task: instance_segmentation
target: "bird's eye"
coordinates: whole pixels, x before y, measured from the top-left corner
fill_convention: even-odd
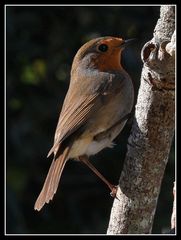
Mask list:
[[[99,44],[98,50],[102,52],[106,52],[108,50],[108,46],[105,44],[101,44],[100,46]]]

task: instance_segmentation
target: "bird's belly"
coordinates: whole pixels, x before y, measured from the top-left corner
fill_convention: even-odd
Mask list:
[[[87,149],[86,151],[86,155],[88,155],[88,156],[96,154],[103,149],[107,147],[110,148],[114,147],[114,143],[112,142],[119,134],[124,126],[126,122],[125,120],[123,123],[119,124],[119,125],[114,127],[111,131],[106,131],[101,139],[94,140],[89,144]]]
[[[99,152],[105,148],[112,148],[114,145],[114,143],[112,142],[119,134],[124,126],[126,122],[125,120],[124,122],[115,127],[110,131],[106,132],[106,134],[100,139],[98,139],[94,140],[94,136],[86,133],[86,132],[75,141],[73,145],[69,154],[69,158],[77,158],[80,156],[85,155],[89,156],[97,154]]]
[[[77,158],[78,156],[87,155],[87,156],[94,155],[99,152],[103,149],[107,147],[113,148],[113,144],[111,140],[112,139],[106,138],[98,142],[91,139],[91,141],[88,140],[90,139],[81,138],[83,139],[79,139],[76,141],[74,143],[69,154],[69,158]]]
[[[86,153],[84,153],[88,156],[94,155],[101,151],[102,150],[107,147],[112,148],[114,145],[110,139],[106,138],[99,142],[95,141],[92,141],[88,146],[86,150]]]

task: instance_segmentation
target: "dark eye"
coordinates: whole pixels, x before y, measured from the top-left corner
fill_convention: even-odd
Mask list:
[[[106,52],[108,50],[108,46],[105,44],[101,44],[98,48],[98,50],[102,52]]]

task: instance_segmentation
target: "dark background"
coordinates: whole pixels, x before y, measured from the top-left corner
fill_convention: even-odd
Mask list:
[[[140,52],[145,42],[152,38],[154,28],[159,16],[160,6],[112,6],[102,7],[54,6],[49,7],[37,6],[32,7],[14,6],[7,6],[6,11],[6,59],[7,69],[6,88],[7,108],[6,112],[7,120],[6,136],[7,140],[6,177],[6,223],[7,233],[75,233],[84,233],[88,234],[99,233],[106,233],[113,200],[109,195],[109,190],[89,169],[80,163],[73,161],[68,161],[64,170],[57,193],[52,202],[47,205],[39,212],[33,210],[35,201],[41,189],[52,159],[47,159],[46,156],[53,143],[54,133],[61,108],[69,83],[69,75],[73,58],[80,46],[90,39],[101,36],[120,36],[125,39],[137,38],[137,42],[124,51],[123,58],[123,64],[131,76],[135,84],[136,91],[138,90],[142,64],[140,57]],[[113,149],[106,149],[92,158],[94,165],[113,183],[117,185],[126,150],[126,145],[131,125],[130,120],[122,133],[115,141],[116,145]],[[172,207],[172,192],[174,177],[174,143],[173,143],[158,203],[153,229],[153,233],[164,233],[170,228],[170,222]]]

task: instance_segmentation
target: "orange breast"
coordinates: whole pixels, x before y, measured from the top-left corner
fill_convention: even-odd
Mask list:
[[[120,70],[122,67],[120,61],[120,52],[116,51],[109,54],[103,54],[99,56],[99,57],[94,60],[95,61],[94,63],[100,71],[118,70]]]

